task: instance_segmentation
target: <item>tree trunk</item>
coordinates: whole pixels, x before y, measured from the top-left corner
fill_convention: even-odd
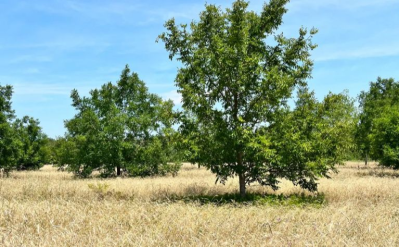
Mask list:
[[[368,153],[366,153],[365,158],[365,164],[367,167],[368,163]]]
[[[246,196],[246,192],[245,171],[243,163],[243,154],[242,147],[240,146],[236,149],[237,153],[237,159],[238,169],[239,181],[240,195],[242,199]],[[239,108],[238,104],[239,96],[237,92],[235,92],[234,95],[234,106],[233,110],[234,118],[236,125],[236,127],[240,126],[240,122],[238,116],[238,112]]]
[[[240,175],[239,173],[239,178],[240,194],[241,198],[244,198],[246,195],[246,191],[245,176],[242,172]]]
[[[237,159],[238,158],[239,174],[239,182],[240,194],[241,198],[244,198],[246,194],[246,190],[245,175],[245,170],[243,166],[243,154],[241,150],[240,152],[239,150]]]
[[[120,176],[121,174],[121,167],[119,166],[117,166],[116,170],[117,168],[117,176]]]

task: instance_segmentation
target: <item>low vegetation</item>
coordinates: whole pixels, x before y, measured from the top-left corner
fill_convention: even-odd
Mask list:
[[[185,164],[177,177],[94,179],[81,180],[74,178],[72,174],[58,171],[49,165],[38,171],[15,172],[8,178],[0,179],[0,245],[5,246],[183,246],[261,246],[269,245],[280,246],[397,246],[399,242],[399,211],[398,172],[388,169],[382,169],[373,164],[366,166],[360,163],[346,163],[332,179],[320,179],[319,193],[310,193],[299,188],[286,181],[282,183],[280,191],[275,192],[269,188],[255,185],[248,187],[248,200],[241,200],[237,189],[238,179],[230,180],[225,185],[215,184],[215,176],[205,169]]]

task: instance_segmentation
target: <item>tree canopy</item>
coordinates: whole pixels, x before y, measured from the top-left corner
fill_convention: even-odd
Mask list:
[[[359,148],[366,159],[370,154],[370,157],[380,162],[381,165],[399,168],[399,153],[398,149],[399,145],[396,138],[398,125],[396,112],[399,106],[399,82],[395,82],[392,78],[388,79],[378,78],[376,82],[371,82],[369,91],[362,91],[359,97],[359,105],[360,111],[359,116],[359,120],[356,131],[356,141]]]
[[[175,132],[172,127],[174,119],[173,106],[172,101],[163,101],[159,96],[149,93],[143,81],[141,81],[136,73],[131,73],[127,65],[121,75],[120,79],[116,84],[106,83],[99,89],[92,90],[89,97],[81,97],[76,89],[72,91],[71,97],[77,113],[74,118],[65,122],[68,132],[65,139],[60,141],[57,157],[60,166],[66,166],[77,175],[84,177],[89,176],[93,170],[99,170],[103,176],[120,175],[123,169],[129,174],[142,176],[158,174],[173,173],[177,172],[179,165],[171,164],[173,144],[171,140],[174,136]]]
[[[316,189],[315,176],[324,176],[340,159],[340,148],[335,136],[339,128],[324,126],[332,111],[326,110],[318,112],[320,108],[313,98],[301,94],[297,103],[297,108],[291,113],[287,103],[294,91],[306,88],[307,81],[311,76],[313,64],[309,53],[317,46],[310,41],[317,30],[300,28],[298,38],[288,38],[278,32],[284,14],[288,10],[284,7],[288,0],[272,0],[264,5],[260,13],[247,10],[248,2],[240,0],[233,2],[232,8],[223,11],[215,5],[206,5],[205,10],[201,12],[199,21],[178,25],[171,19],[165,23],[166,32],[162,33],[158,38],[164,42],[170,58],[182,63],[175,80],[183,99],[184,111],[181,115],[181,131],[189,137],[187,141],[193,154],[191,161],[207,167],[216,174],[219,181],[224,182],[229,177],[239,176],[240,194],[245,195],[246,184],[257,182],[277,188],[278,178],[285,177],[305,188],[312,190]],[[313,136],[321,137],[324,130],[325,137],[334,139],[328,145],[333,149],[328,151],[319,144],[322,150],[313,153],[313,158],[308,158],[303,152],[300,160],[295,154],[295,150],[303,146],[302,142],[308,137],[312,145],[316,149]],[[290,131],[294,136],[287,137],[297,141],[288,143],[284,138]],[[312,124],[316,119],[321,121]],[[305,151],[310,147],[302,147]],[[325,100],[332,100],[332,96]]]
[[[39,125],[39,121],[33,118],[25,115],[22,119],[18,119],[13,123],[13,127],[15,131],[16,138],[19,140],[21,147],[20,157],[18,158],[17,167],[18,170],[33,170],[41,168],[45,164],[50,162],[50,150],[48,144],[49,141],[47,137],[42,131],[41,127]]]
[[[12,170],[19,169],[37,169],[44,165],[48,161],[47,136],[43,134],[38,121],[30,117],[26,116],[21,119],[15,119],[15,113],[13,109],[11,100],[13,92],[12,86],[8,85],[4,86],[0,86],[0,169],[3,169],[7,176]]]

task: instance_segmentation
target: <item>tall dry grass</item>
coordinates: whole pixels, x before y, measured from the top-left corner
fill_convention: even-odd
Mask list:
[[[399,174],[393,171],[380,169],[373,165],[365,167],[356,163],[349,163],[330,179],[320,179],[319,195],[306,194],[300,195],[303,191],[287,182],[281,183],[281,190],[274,192],[267,188],[252,185],[248,191],[255,195],[266,195],[245,203],[237,203],[222,195],[237,192],[238,180],[229,180],[226,185],[215,184],[215,177],[203,168],[199,169],[194,166],[185,165],[177,177],[106,179],[75,180],[69,173],[57,172],[54,168],[47,166],[36,172],[14,172],[10,178],[0,179],[0,246],[332,246],[399,246]],[[280,197],[272,196],[281,193],[286,196]]]

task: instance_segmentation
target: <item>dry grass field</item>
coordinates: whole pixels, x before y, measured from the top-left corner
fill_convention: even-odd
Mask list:
[[[378,168],[374,165],[367,167],[352,162],[340,168],[340,173],[329,179],[320,180],[319,194],[307,193],[287,182],[283,182],[279,191],[275,192],[259,186],[250,186],[251,200],[238,203],[233,194],[237,192],[238,180],[231,180],[225,185],[215,185],[215,177],[208,171],[186,164],[177,177],[165,177],[140,179],[124,178],[102,180],[98,179],[80,180],[74,179],[71,174],[57,171],[50,166],[46,166],[39,171],[33,172],[15,172],[8,178],[0,178],[0,246],[399,246],[399,173]]]

